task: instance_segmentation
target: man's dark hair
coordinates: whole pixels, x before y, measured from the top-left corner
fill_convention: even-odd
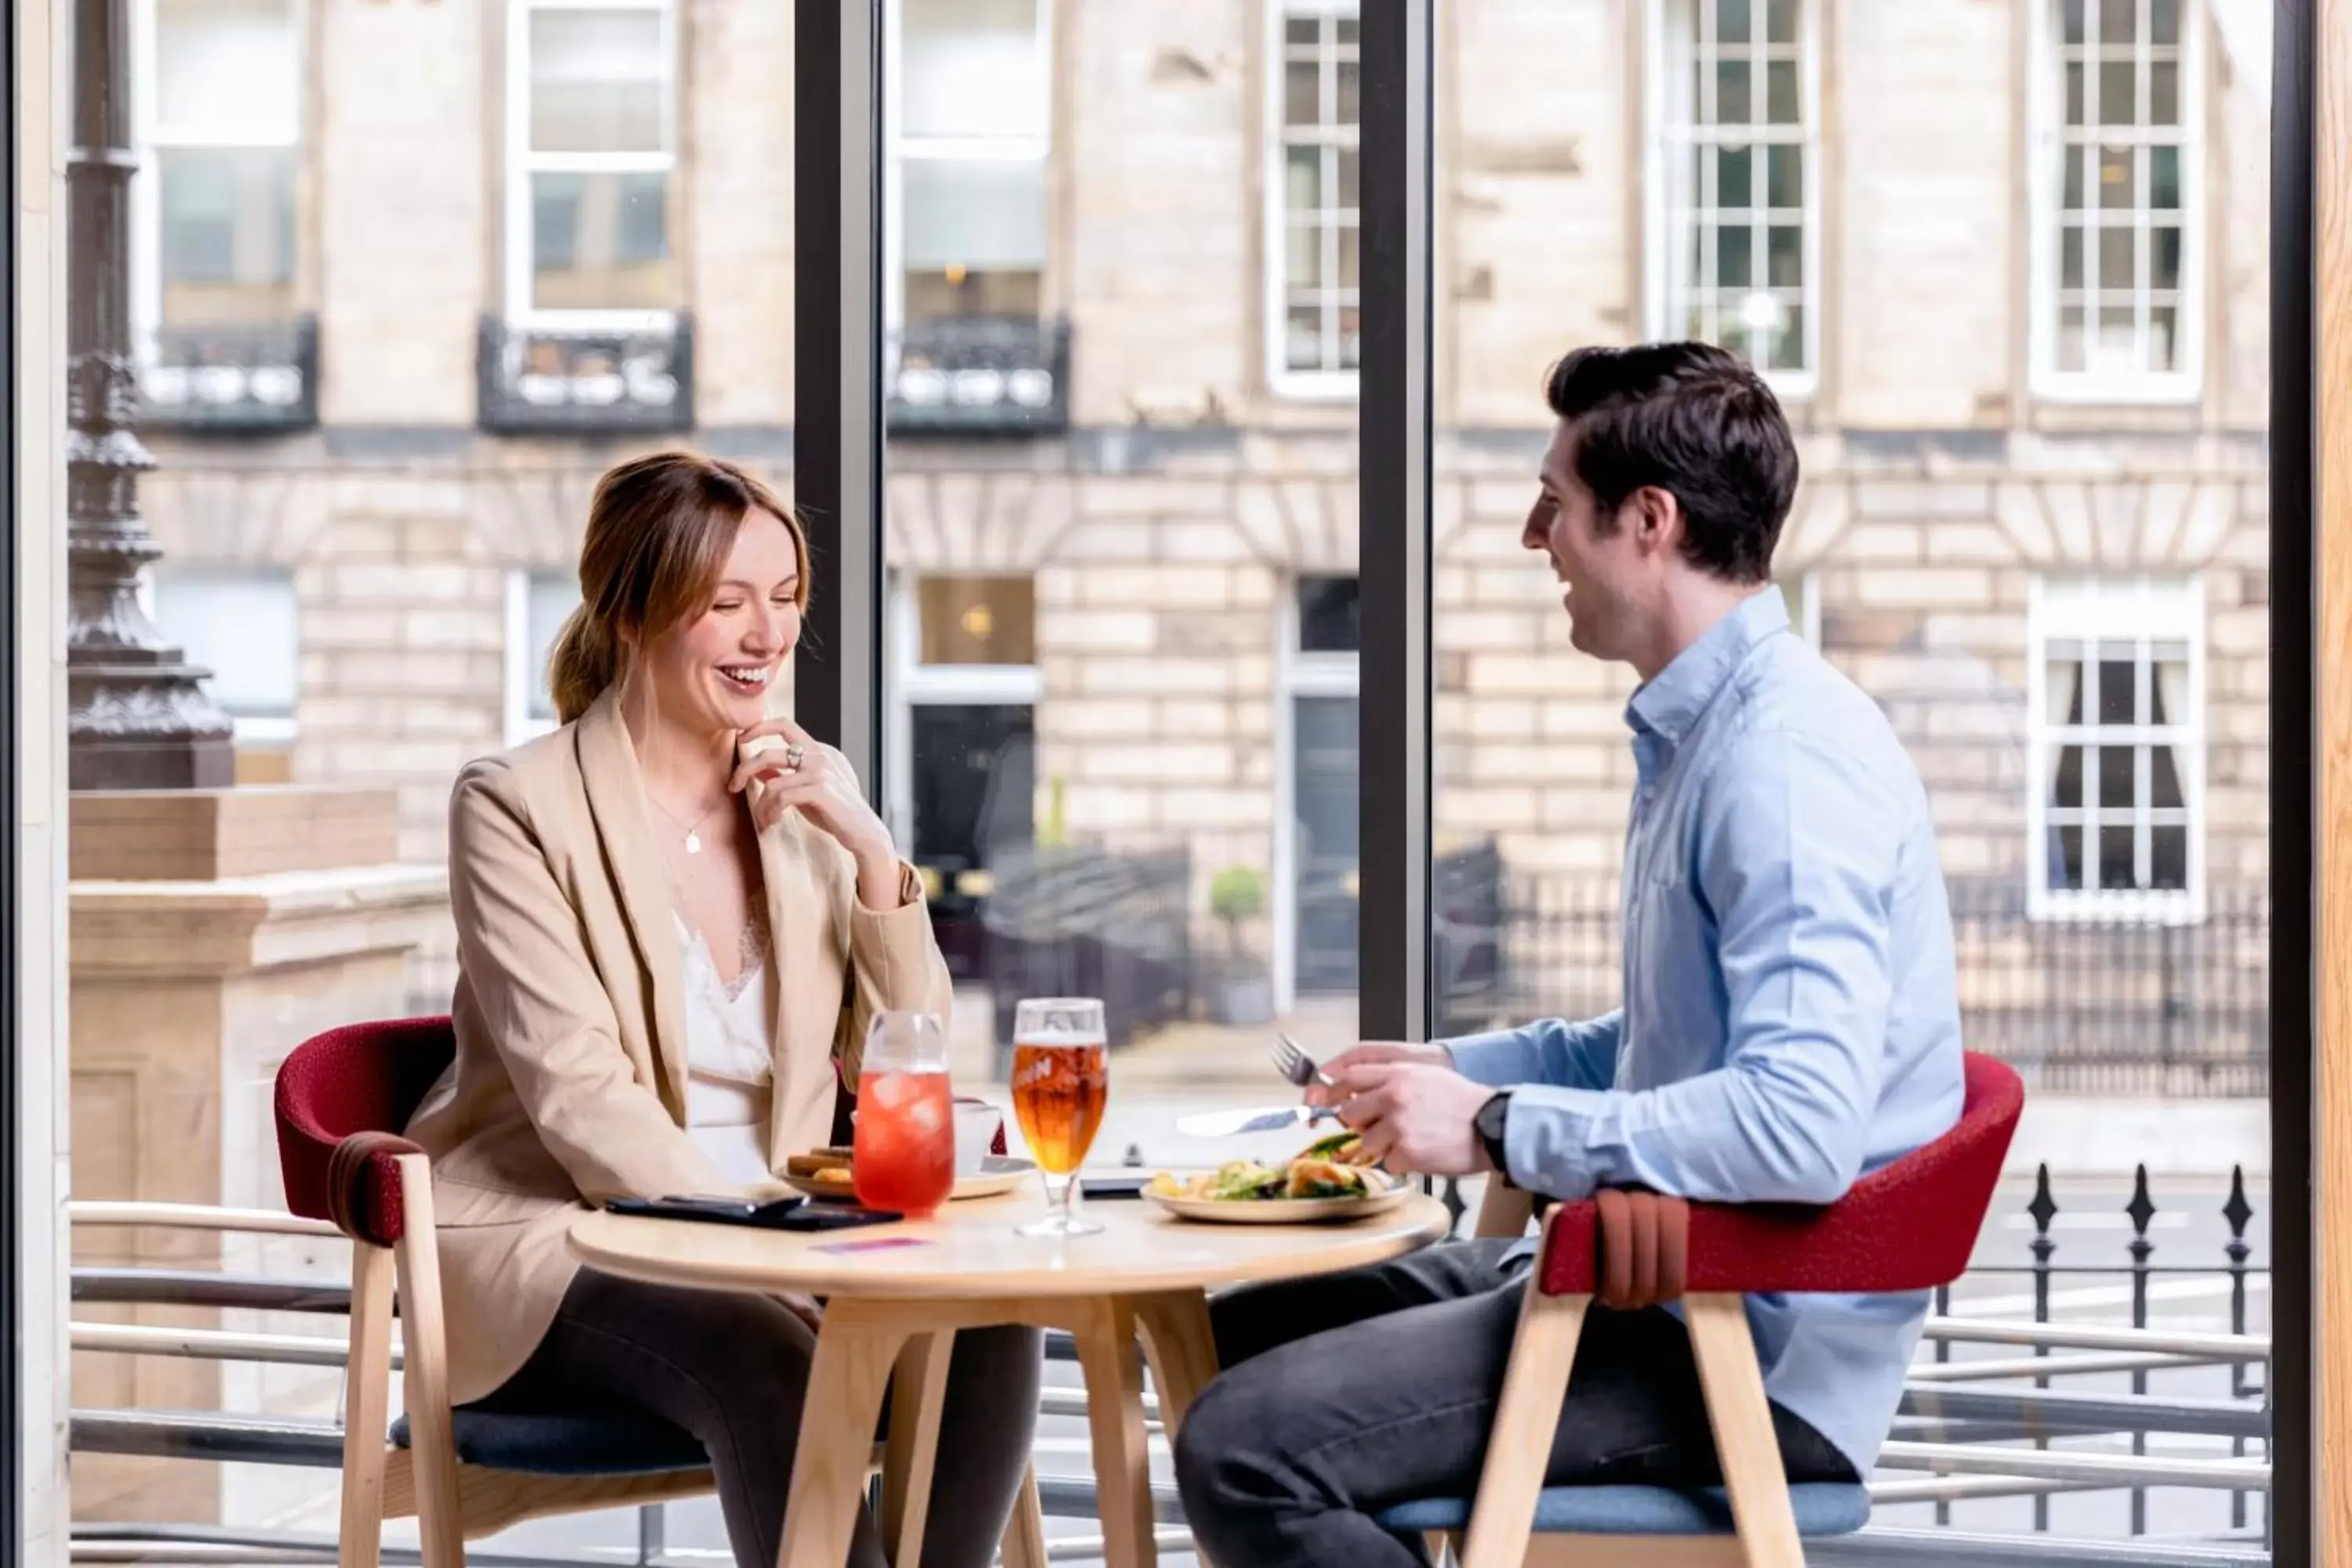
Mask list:
[[[1549,371],[1546,395],[1552,412],[1574,427],[1574,472],[1596,498],[1604,531],[1626,499],[1642,487],[1655,487],[1675,496],[1686,521],[1683,550],[1692,564],[1737,584],[1763,583],[1796,489],[1800,467],[1791,434],[1777,400],[1759,376],[1733,353],[1709,343],[1680,342],[1622,348],[1591,347],[1572,352]]]

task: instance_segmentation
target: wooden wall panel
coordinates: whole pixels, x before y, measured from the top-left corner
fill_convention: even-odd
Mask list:
[[[2313,1105],[2313,1356],[2315,1390],[2312,1458],[2314,1560],[2328,1568],[2352,1568],[2352,0],[2319,0],[2315,15],[2315,121],[2314,153],[2314,374],[2315,466],[2315,689],[2314,752],[2316,764],[2316,1029]],[[2300,1114],[2293,1085],[2277,1083],[2275,1114]]]

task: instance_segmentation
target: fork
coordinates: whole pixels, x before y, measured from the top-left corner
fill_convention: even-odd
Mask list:
[[[1289,1036],[1278,1033],[1269,1050],[1270,1057],[1278,1072],[1295,1087],[1304,1089],[1314,1083],[1330,1088],[1333,1082]]]

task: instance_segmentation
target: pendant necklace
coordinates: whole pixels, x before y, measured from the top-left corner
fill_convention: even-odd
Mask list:
[[[684,850],[689,856],[699,855],[703,847],[698,829],[724,802],[714,803],[690,826],[683,823],[648,791],[646,797],[667,818],[684,830]]]

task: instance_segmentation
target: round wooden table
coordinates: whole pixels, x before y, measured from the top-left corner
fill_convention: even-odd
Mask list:
[[[950,1204],[930,1220],[828,1232],[785,1232],[593,1213],[574,1223],[569,1241],[581,1261],[604,1273],[657,1283],[754,1292],[794,1291],[827,1298],[788,1497],[780,1568],[844,1563],[866,1479],[868,1448],[841,1435],[873,1432],[895,1366],[902,1380],[893,1408],[882,1531],[896,1563],[911,1563],[921,1535],[948,1350],[954,1330],[1013,1322],[1062,1330],[1073,1335],[1084,1373],[1099,1508],[1109,1568],[1146,1568],[1156,1562],[1141,1391],[1130,1347],[1139,1331],[1159,1394],[1161,1424],[1172,1437],[1190,1402],[1217,1370],[1206,1293],[1223,1286],[1334,1272],[1390,1260],[1444,1237],[1450,1215],[1435,1199],[1417,1194],[1384,1213],[1347,1223],[1266,1226],[1181,1222],[1144,1200],[1095,1201],[1083,1208],[1103,1233],[1065,1239],[1022,1237],[1014,1229],[1044,1213],[1042,1193]]]

